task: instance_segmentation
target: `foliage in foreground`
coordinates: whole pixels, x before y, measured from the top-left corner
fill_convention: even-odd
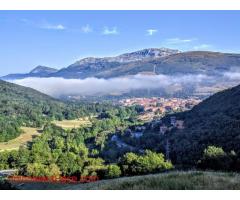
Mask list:
[[[125,175],[137,175],[141,174],[154,173],[168,170],[173,169],[173,164],[169,161],[165,161],[164,156],[164,155],[160,153],[156,153],[149,150],[146,150],[144,155],[137,155],[133,153],[128,153],[124,155],[121,161],[121,166],[122,170]]]
[[[220,171],[239,171],[240,169],[240,161],[237,156],[237,154],[233,151],[232,151],[229,153],[224,152],[224,151],[221,147],[209,146],[204,150],[204,151],[202,159],[198,161],[198,167],[201,169],[222,170]]]
[[[82,185],[77,185],[65,186],[59,189],[84,189],[107,190],[240,190],[240,175],[236,173],[207,172],[200,171],[178,172],[174,171],[172,172],[150,175],[127,177],[109,180],[105,180],[93,183],[86,184]]]

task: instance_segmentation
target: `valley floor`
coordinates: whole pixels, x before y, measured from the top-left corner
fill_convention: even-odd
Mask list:
[[[236,173],[213,172],[207,171],[183,171],[185,172],[177,171],[171,171],[173,172],[140,176],[119,178],[118,179],[104,180],[92,183],[82,184],[60,184],[38,183],[31,183],[21,184],[17,189],[51,189],[74,190],[240,190],[240,174]]]

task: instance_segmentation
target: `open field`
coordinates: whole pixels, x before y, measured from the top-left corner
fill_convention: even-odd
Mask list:
[[[13,150],[18,149],[21,145],[25,145],[28,141],[31,141],[34,136],[38,136],[40,134],[40,130],[38,128],[22,127],[20,128],[23,130],[23,134],[22,134],[18,137],[14,139],[7,142],[1,142],[0,145],[0,151],[9,150]]]
[[[23,129],[23,134],[16,138],[7,142],[1,142],[0,145],[0,151],[9,150],[13,150],[18,149],[21,145],[25,145],[27,142],[31,141],[33,137],[39,135],[41,130],[38,128],[25,127],[21,127],[22,131]],[[64,129],[70,129],[82,126],[90,126],[91,124],[91,123],[88,118],[78,118],[80,119],[71,120],[55,121],[51,122],[55,124],[58,126],[59,126]]]
[[[152,175],[137,176],[133,177],[127,177],[115,179],[98,181],[98,182],[83,184],[60,184],[38,183],[26,183],[19,186],[18,189],[53,189],[76,190],[228,190],[240,190],[240,174],[236,173],[213,172],[207,171],[208,172],[200,171],[172,171],[174,172],[156,174]]]
[[[80,119],[70,120],[55,121],[51,122],[53,123],[58,126],[59,126],[64,129],[69,129],[76,128],[82,126],[90,126],[91,124],[91,123],[88,118],[78,118]]]

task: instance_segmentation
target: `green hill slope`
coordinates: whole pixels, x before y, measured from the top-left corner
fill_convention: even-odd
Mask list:
[[[233,88],[220,92],[210,97],[198,105],[194,107],[191,111],[180,113],[175,115],[177,119],[184,120],[184,124],[185,128],[182,130],[174,130],[169,133],[165,135],[165,140],[163,140],[162,145],[165,143],[167,138],[170,143],[171,158],[175,163],[182,164],[189,164],[191,165],[196,163],[202,155],[204,149],[208,146],[212,145],[222,147],[227,152],[234,150],[240,156],[240,92],[240,86],[238,86]],[[165,119],[169,124],[169,118]]]
[[[107,180],[100,181],[92,183],[82,184],[60,184],[38,183],[27,183],[18,187],[18,189],[54,189],[77,190],[227,190],[236,190],[240,189],[240,178],[239,174],[235,173],[206,172],[200,171],[190,171],[188,172],[172,172],[159,174],[129,177]]]
[[[55,118],[60,119],[64,117],[65,104],[39,92],[32,89],[16,85],[8,82],[0,81],[0,141],[7,141],[16,137],[21,134],[19,127],[23,125],[33,127],[37,127],[41,126],[44,121],[48,119]]]
[[[43,125],[47,121],[53,120],[70,119],[77,118],[82,114],[77,105],[69,104],[64,103],[50,97],[35,90],[10,83],[0,80],[0,142],[7,141],[16,137],[20,135],[20,126],[39,127]]]

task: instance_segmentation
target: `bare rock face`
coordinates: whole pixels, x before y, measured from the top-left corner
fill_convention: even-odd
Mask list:
[[[114,57],[110,57],[98,58],[90,57],[82,59],[78,61],[71,65],[70,66],[72,67],[80,65],[97,63],[100,62],[113,62],[126,63],[130,62],[141,61],[147,59],[159,58],[161,57],[168,56],[173,54],[180,53],[180,51],[166,48],[150,48],[141,50],[135,52],[127,53]]]

